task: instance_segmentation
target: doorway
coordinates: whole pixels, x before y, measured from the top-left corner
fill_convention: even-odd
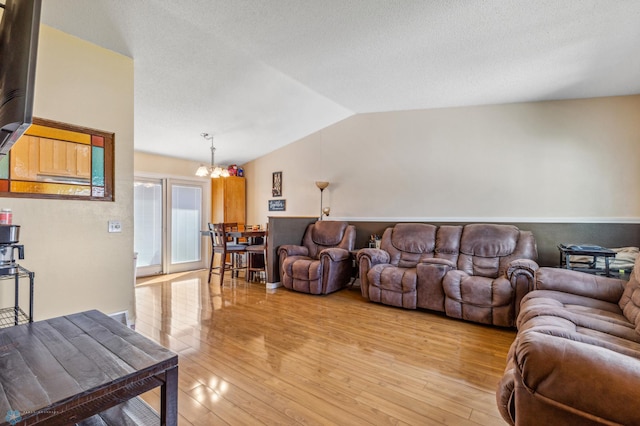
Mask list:
[[[136,276],[145,276],[201,269],[206,267],[206,251],[200,231],[205,228],[204,199],[206,182],[166,178],[135,177],[134,182],[134,250],[137,254]]]

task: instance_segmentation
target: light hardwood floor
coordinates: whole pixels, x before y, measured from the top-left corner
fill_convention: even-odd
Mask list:
[[[207,271],[140,279],[136,287],[137,331],[179,353],[179,425],[289,425],[505,425],[496,409],[495,389],[504,369],[507,351],[516,331],[463,322],[425,311],[406,310],[368,302],[361,297],[359,288],[349,288],[323,297],[292,292],[282,288],[266,291],[263,283],[245,283],[245,278],[226,280],[222,289],[216,276],[207,285]],[[158,390],[143,395],[154,408],[159,406]]]

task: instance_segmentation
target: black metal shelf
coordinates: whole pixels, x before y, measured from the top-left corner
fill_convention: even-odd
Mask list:
[[[20,307],[9,307],[0,309],[0,328],[10,327],[15,325],[26,324],[30,322],[29,317]]]
[[[19,265],[16,265],[9,268],[2,269],[3,272],[0,275],[0,280],[5,280],[14,279],[14,306],[0,308],[0,328],[3,328],[33,322],[33,307],[34,285],[34,273]],[[20,278],[29,278],[29,304],[28,315],[19,305]]]

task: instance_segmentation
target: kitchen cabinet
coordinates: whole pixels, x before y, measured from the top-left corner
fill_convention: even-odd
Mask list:
[[[30,136],[24,136],[14,146],[11,151],[11,168],[12,178],[36,181],[50,180],[54,181],[58,178],[88,183],[91,177],[91,145]]]
[[[39,149],[39,174],[51,176],[60,176],[84,179],[88,180],[91,176],[91,169],[90,146],[71,142],[62,141],[40,138]]]
[[[232,223],[245,224],[246,210],[246,185],[244,177],[231,176],[224,178],[211,178],[211,223]]]

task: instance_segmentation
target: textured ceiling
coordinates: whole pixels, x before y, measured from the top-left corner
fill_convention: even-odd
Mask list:
[[[640,94],[640,1],[634,0],[274,0],[44,0],[42,16],[43,23],[135,59],[135,150],[209,162],[209,144],[198,135],[206,131],[215,135],[216,163],[240,165],[357,113],[621,95]]]

